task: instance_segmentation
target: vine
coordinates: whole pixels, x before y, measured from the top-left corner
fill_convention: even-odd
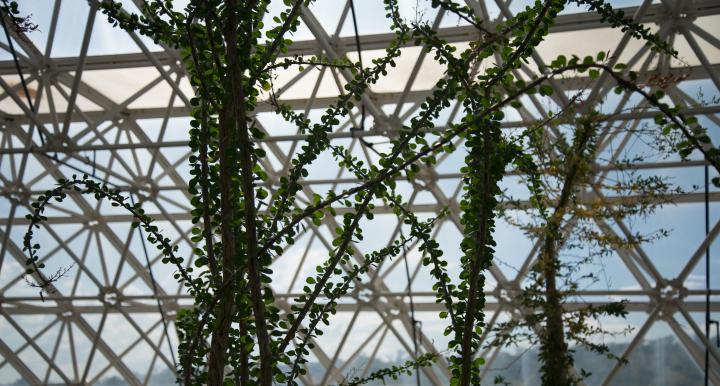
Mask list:
[[[592,80],[604,72],[618,83],[618,91],[638,93],[657,109],[664,132],[679,131],[687,138],[680,151],[684,157],[696,148],[720,172],[720,155],[697,120],[662,102],[663,94],[650,93],[634,82],[637,75],[630,71],[626,77],[622,65],[608,66],[603,57],[557,58],[538,76],[526,81],[514,75],[548,33],[556,17],[570,1],[555,0],[537,1],[492,30],[467,7],[452,1],[432,1],[431,6],[457,16],[478,30],[478,39],[461,52],[438,35],[429,24],[418,21],[408,23],[400,17],[396,0],[385,0],[386,15],[394,35],[383,56],[367,68],[346,59],[330,59],[321,55],[282,57],[292,42],[286,36],[298,30],[303,9],[312,5],[311,0],[285,0],[283,12],[272,18],[273,26],[266,29],[270,0],[192,0],[182,12],[174,9],[171,1],[144,1],[139,14],[125,12],[120,1],[103,0],[102,10],[113,24],[179,50],[196,94],[190,101],[190,179],[195,267],[184,268],[176,249],[138,204],[132,204],[120,193],[85,177],[60,180],[57,187],[38,197],[24,243],[29,274],[35,275],[41,288],[48,291],[61,275],[42,276],[43,264],[38,255],[40,244],[32,244],[33,232],[46,219],[42,214],[51,201],[62,202],[69,190],[107,200],[130,213],[164,257],[163,262],[177,266],[177,278],[194,297],[194,308],[180,312],[177,319],[180,338],[180,380],[187,385],[257,384],[267,386],[277,382],[295,386],[303,374],[312,339],[322,334],[321,324],[329,324],[340,296],[347,294],[374,267],[399,255],[410,242],[418,242],[423,264],[433,277],[436,300],[447,308],[439,316],[450,321],[444,332],[451,337],[447,352],[453,385],[479,384],[481,359],[477,354],[485,325],[485,273],[494,262],[494,222],[499,214],[500,182],[512,163],[529,173],[532,199],[551,226],[543,255],[550,263],[560,243],[560,220],[571,194],[565,194],[552,215],[548,216],[539,169],[526,149],[500,131],[506,107],[521,108],[520,97],[537,93],[549,97],[553,90],[548,82],[568,74],[587,73]],[[381,81],[408,45],[414,44],[429,52],[446,71],[412,118],[400,124],[399,133],[377,163],[366,165],[347,148],[331,143],[329,134],[366,102],[369,88]],[[435,166],[439,154],[454,152],[456,139],[464,139],[467,152],[463,169],[461,273],[456,279],[449,275],[440,243],[430,235],[440,216],[421,222],[396,191],[396,181],[403,173],[412,181],[421,169]],[[320,225],[324,216],[335,216],[338,205],[348,210],[335,232],[328,258],[305,281],[303,292],[284,314],[277,306],[270,285],[272,260],[292,245],[304,221]],[[342,93],[315,121],[274,97],[273,71],[305,65],[337,69],[350,75]],[[274,113],[306,135],[301,151],[289,161],[288,170],[271,193],[268,174],[260,165],[267,154],[258,144],[266,136],[257,123],[255,110],[263,94],[269,92]],[[395,240],[387,247],[365,254],[361,264],[353,264],[354,245],[363,238],[362,219],[372,221],[378,200],[390,207],[400,223],[410,227],[410,236]],[[326,152],[361,181],[356,186],[323,196],[315,194],[303,209],[298,198],[309,168]],[[571,0],[596,12],[612,26],[630,31],[633,37],[648,41],[656,50],[672,51],[645,27],[625,17],[601,0]],[[442,354],[429,352],[407,362],[346,383],[355,385],[388,378],[432,364]],[[433,122],[455,102],[465,115],[441,132]],[[592,144],[592,133],[578,131],[572,149],[583,154]],[[494,57],[500,62],[477,74],[479,64]],[[558,372],[566,371],[570,364],[565,356],[559,356]],[[574,175],[568,175],[567,190],[575,185]],[[558,312],[559,298],[551,305]],[[549,297],[557,289],[546,288]],[[539,135],[528,129],[527,136]]]

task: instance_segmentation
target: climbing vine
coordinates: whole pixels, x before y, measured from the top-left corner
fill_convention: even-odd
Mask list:
[[[671,50],[645,27],[623,16],[603,1],[536,1],[513,17],[490,26],[467,7],[452,1],[431,1],[432,7],[456,16],[478,29],[478,38],[463,51],[441,38],[428,22],[403,20],[395,0],[383,1],[393,38],[382,56],[367,67],[349,60],[324,57],[281,57],[292,43],[289,37],[298,29],[304,9],[313,5],[311,0],[284,0],[284,10],[275,16],[269,13],[270,0],[191,0],[183,10],[175,9],[171,1],[144,1],[138,14],[126,12],[120,1],[104,0],[101,8],[113,25],[143,34],[180,52],[195,94],[190,101],[190,181],[195,265],[186,269],[171,240],[163,236],[140,205],[87,176],[67,178],[37,199],[24,243],[28,256],[28,272],[44,291],[51,292],[57,277],[44,275],[38,244],[32,244],[33,232],[45,219],[43,213],[50,203],[65,200],[67,190],[90,195],[127,211],[165,257],[163,261],[176,267],[176,277],[194,298],[194,305],[177,315],[180,343],[179,381],[187,385],[257,384],[267,386],[276,383],[299,384],[314,338],[321,335],[335,313],[338,299],[352,290],[372,268],[401,254],[408,243],[415,242],[434,281],[437,301],[447,308],[438,316],[449,321],[444,333],[451,337],[446,353],[429,352],[403,364],[348,381],[353,385],[391,378],[430,365],[441,356],[448,356],[453,385],[478,385],[483,358],[477,356],[485,324],[485,274],[493,263],[495,218],[499,215],[500,183],[511,164],[539,171],[537,163],[515,137],[502,133],[501,124],[508,109],[522,107],[520,99],[529,94],[552,95],[551,81],[569,74],[587,73],[592,80],[605,72],[617,82],[618,90],[638,93],[657,109],[663,132],[679,131],[687,138],[680,151],[686,156],[696,148],[720,171],[720,155],[695,118],[680,114],[680,106],[665,105],[662,94],[649,92],[635,82],[636,75],[619,65],[612,67],[602,57],[559,57],[539,75],[527,80],[516,73],[544,38],[566,4],[574,3],[599,13],[612,26],[621,28],[663,52]],[[346,147],[332,142],[329,135],[363,106],[370,87],[381,81],[409,44],[423,47],[445,71],[414,115],[397,125],[398,132],[376,164],[364,164]],[[395,187],[400,176],[416,181],[422,169],[434,167],[440,154],[455,152],[457,139],[464,139],[463,198],[460,205],[463,233],[460,277],[451,277],[441,244],[430,234],[439,217],[421,221]],[[319,226],[325,216],[337,217],[337,209],[344,209],[327,258],[305,282],[302,293],[288,309],[280,310],[270,287],[273,258],[283,255],[307,221]],[[300,69],[304,66],[325,67],[349,74],[342,94],[315,120],[274,98],[273,74],[279,70]],[[268,173],[260,164],[268,157],[258,143],[268,135],[257,125],[255,109],[268,92],[275,114],[293,125],[304,138],[301,149],[288,163],[289,167],[271,191]],[[362,220],[373,221],[376,204],[382,201],[411,232],[384,248],[364,255],[361,264],[355,264],[354,244],[363,238]],[[345,190],[316,194],[304,207],[298,199],[310,168],[325,153],[356,176],[358,184]],[[456,105],[461,117],[442,130],[434,126],[442,111]],[[583,131],[574,138],[587,138],[571,147],[578,153],[585,152],[593,135]],[[548,237],[546,256],[552,256],[558,241]],[[550,221],[552,236],[559,232],[559,221]],[[570,365],[565,361],[557,366],[563,372]],[[497,63],[481,70],[480,64]]]

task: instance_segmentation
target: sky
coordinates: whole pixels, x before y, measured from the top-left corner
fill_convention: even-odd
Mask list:
[[[648,218],[634,220],[632,229],[642,233],[666,228],[671,235],[644,248],[664,277],[674,277],[703,239],[703,204],[667,205]],[[575,33],[560,33],[549,37],[539,51],[546,61],[560,54],[583,56],[603,50],[612,51],[621,35],[610,31],[591,30]],[[82,79],[119,103],[159,74],[156,69],[86,71]],[[63,2],[60,8],[58,27],[50,56],[54,58],[77,56],[89,7],[85,1]],[[328,249],[315,237],[299,279],[293,287],[289,288],[292,275],[310,237],[299,238],[297,248],[290,248],[274,266],[277,290],[296,292],[304,281],[303,277],[325,258]],[[496,231],[498,268],[511,277],[533,244],[517,229],[500,220]],[[88,51],[89,56],[141,52],[136,43],[126,34],[112,28],[102,15],[97,15]],[[614,254],[594,268],[602,279],[591,289],[638,289],[636,282]],[[53,4],[50,0],[21,1],[21,11],[31,15],[41,29],[29,36],[36,46],[46,48]],[[380,2],[357,1],[360,34],[385,33],[388,29]],[[408,47],[399,61],[399,67],[373,91],[382,92],[401,92],[419,50]],[[360,245],[363,251],[383,246],[397,221],[389,216],[379,216],[365,230],[365,241]],[[688,190],[703,185],[702,168],[653,170]],[[447,256],[451,256],[450,270],[457,273],[460,235],[452,224],[444,223],[437,236]],[[312,9],[325,30],[334,31],[343,5],[337,0],[317,1]],[[159,86],[131,104],[131,108],[168,106],[170,87]],[[109,264],[117,264],[120,255],[111,249],[107,240],[87,240],[81,235],[68,242],[71,251],[81,251],[86,243],[107,252]],[[436,340],[436,347],[444,347],[443,326],[433,312],[418,313],[425,332]],[[376,314],[365,313],[357,333],[349,335],[348,347],[360,346],[379,319]],[[702,92],[708,101],[719,96],[717,90],[710,81],[692,81],[682,86],[687,95],[695,96]],[[425,1],[400,1],[402,15],[410,19],[417,14],[429,21],[433,16]],[[429,89],[443,71],[436,65],[426,62],[413,89]],[[344,328],[350,321],[351,314],[342,313],[337,316],[321,341],[331,345],[339,339]],[[305,97],[317,78],[319,71],[314,71],[285,92],[288,99]],[[162,136],[163,140],[186,140],[187,119],[174,118]],[[260,121],[275,134],[293,133],[293,129],[271,114],[263,113]],[[610,329],[619,330],[628,325],[639,326],[645,318],[644,313],[632,313],[627,320],[608,320],[603,324]],[[334,177],[331,158],[326,155],[311,172],[310,179]],[[112,327],[106,338],[114,336],[133,336],[133,331],[122,318],[113,317],[108,322]],[[404,291],[406,284],[404,270],[395,269],[387,274],[386,281],[394,291]],[[176,162],[181,175],[188,175],[184,149],[169,149],[164,153],[171,162]],[[4,285],[16,277],[21,267],[7,258],[0,274],[0,285]],[[464,154],[459,151],[438,166],[438,171],[448,173],[458,171]],[[701,263],[690,275],[685,284],[691,289],[704,287],[705,271]],[[149,137],[158,138],[161,134],[162,120],[148,120],[138,122]],[[172,288],[171,268],[155,264],[156,275],[164,286]],[[678,38],[678,51],[687,64],[696,65],[698,61],[684,41]],[[337,92],[331,77],[326,75],[318,96],[334,96]],[[431,283],[426,270],[421,270],[413,286],[415,291],[429,288]],[[714,36],[720,35],[720,24],[707,18],[696,22]],[[101,282],[103,275],[110,275],[98,260],[89,260],[87,264]],[[133,367],[146,365],[148,353],[141,350],[127,360]],[[48,320],[34,316],[18,318],[23,326],[44,326]],[[701,40],[701,45],[713,63],[720,61],[720,51]],[[7,98],[0,100],[0,111],[17,114],[19,109]],[[440,189],[448,196],[456,189],[457,180],[439,182]],[[656,338],[670,334],[669,329],[662,324],[652,328],[649,337]],[[84,280],[79,280],[80,293],[94,294],[98,288]],[[388,343],[382,358],[390,359],[398,356],[397,344]],[[68,237],[81,228],[68,225],[55,228],[59,234]],[[640,140],[631,145],[630,155],[650,151]],[[167,192],[165,204],[172,208],[172,201],[182,200],[183,196],[177,192]],[[145,286],[134,281],[128,284],[127,293],[148,291]],[[339,32],[341,36],[353,36],[352,25],[349,18]],[[301,28],[292,39],[303,40],[313,37],[306,28]],[[121,240],[127,237],[129,230],[123,224],[113,229]],[[162,185],[172,183],[156,169],[151,175]],[[719,220],[718,205],[712,203],[710,218],[711,225]],[[42,167],[36,161],[28,167],[28,175],[40,174]],[[85,112],[100,108],[90,101],[78,101]],[[31,289],[17,286],[7,294],[31,294]],[[162,227],[172,238],[179,235],[168,223],[160,222]],[[54,247],[52,238],[46,235],[42,237],[44,251]],[[641,48],[641,44],[632,42],[622,60]],[[161,49],[144,36],[141,40],[151,52]],[[15,227],[10,236],[15,240],[22,240],[23,228]],[[9,161],[0,164],[0,172],[7,177],[11,174]],[[508,179],[502,185],[510,191],[518,188],[516,180]],[[419,203],[431,203],[436,199],[425,193],[417,198]],[[440,26],[461,25],[457,19],[445,18]],[[408,257],[413,268],[420,257],[414,249]],[[609,96],[604,108],[611,109],[617,102],[617,97]],[[277,74],[279,86],[295,74]],[[137,318],[145,325],[153,324],[156,318],[150,316]],[[59,265],[70,260],[61,252],[54,263]],[[0,198],[0,210],[7,213],[9,202]],[[720,269],[720,260],[714,259],[711,268],[714,274]],[[4,319],[0,319],[0,331],[12,329]],[[141,153],[139,163],[149,162],[150,153]],[[49,186],[53,182],[48,178],[37,182],[37,186]],[[0,60],[12,59],[6,51],[0,49]],[[80,132],[85,125],[74,124],[70,133]],[[128,270],[120,270],[121,283],[129,277]],[[107,155],[97,154],[99,165],[108,160]],[[637,1],[612,2],[617,5],[635,5]],[[12,84],[19,82],[15,76],[2,77]],[[181,89],[189,94],[191,89],[187,83],[181,83]],[[119,153],[127,156],[129,170],[133,169],[129,152]],[[511,8],[518,10],[524,3],[516,0]],[[9,345],[16,346],[20,340],[6,338]],[[367,61],[379,52],[364,52]],[[713,256],[720,252],[715,242],[711,250]],[[98,317],[88,316],[91,324],[99,323]],[[715,129],[711,134],[716,143],[720,137]],[[132,248],[140,254],[139,239]],[[109,128],[107,137],[111,138],[117,131]],[[68,290],[75,280],[61,284]],[[494,16],[498,10],[490,6],[490,15]],[[330,239],[330,232],[324,229],[320,232]],[[120,160],[113,163],[121,173]],[[350,145],[350,140],[341,140],[342,145]],[[1,376],[9,366],[0,367]],[[704,121],[709,127],[717,129],[711,122]],[[63,99],[58,92],[55,99],[59,102]],[[103,213],[110,213],[111,208],[103,208]],[[287,150],[289,143],[278,145]],[[181,222],[181,227],[189,226],[189,222]],[[387,113],[396,106],[386,106]],[[52,344],[49,339],[38,344]],[[29,353],[23,360],[33,360]],[[184,243],[181,252],[190,248]],[[407,184],[400,188],[410,192]],[[40,111],[48,105],[41,102]],[[143,167],[134,169],[140,175]],[[441,115],[447,119],[449,110]],[[310,116],[319,117],[317,110]],[[621,342],[630,337],[620,337]]]

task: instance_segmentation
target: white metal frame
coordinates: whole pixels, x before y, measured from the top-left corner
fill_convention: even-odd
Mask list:
[[[170,49],[152,53],[136,35],[130,34],[141,52],[134,54],[87,56],[93,23],[105,22],[96,16],[98,3],[92,1],[79,56],[72,58],[50,57],[62,1],[55,1],[51,25],[41,27],[50,34],[44,52],[13,30],[12,34],[26,78],[39,83],[34,105],[47,93],[49,113],[33,113],[20,93],[20,85],[10,85],[6,77],[17,74],[13,61],[0,61],[0,102],[9,98],[25,112],[17,116],[1,111],[0,157],[2,188],[0,199],[8,203],[9,211],[0,215],[0,270],[8,270],[10,259],[23,267],[22,234],[28,223],[24,218],[33,197],[48,188],[46,177],[56,179],[75,172],[65,164],[92,170],[153,207],[155,217],[178,236],[178,243],[189,246],[189,199],[184,178],[177,168],[187,162],[188,155],[168,157],[168,150],[180,151],[188,142],[164,137],[171,118],[188,116],[190,96],[183,93],[178,83],[185,75],[177,53]],[[96,202],[71,193],[72,207],[51,213],[44,229],[54,247],[45,256],[64,255],[80,272],[69,278],[71,291],[58,290],[43,302],[33,295],[6,295],[22,285],[21,272],[0,289],[0,368],[10,366],[30,384],[91,384],[113,372],[132,385],[148,384],[155,365],[172,368],[174,359],[166,342],[176,342],[171,324],[178,309],[192,302],[176,285],[154,285],[139,247],[139,235],[127,232],[130,215],[108,212]],[[623,356],[629,356],[655,322],[665,322],[674,331],[698,367],[704,367],[704,349],[710,349],[710,381],[720,386],[720,354],[690,313],[704,312],[703,290],[689,290],[684,284],[720,231],[719,221],[700,245],[688,253],[685,268],[675,277],[663,277],[641,246],[616,252],[638,283],[638,290],[587,291],[581,295],[603,302],[614,296],[630,297],[628,311],[648,314],[645,323],[636,331]],[[335,347],[316,345],[313,354],[326,371],[322,379],[303,378],[306,385],[338,382],[350,369],[339,357],[351,350],[350,360],[365,352],[372,352],[365,374],[388,336],[392,336],[409,355],[414,355],[407,292],[393,291],[386,281],[391,273],[403,268],[399,259],[371,273],[372,281],[359,287],[339,305],[338,311],[353,315]],[[702,65],[681,70],[692,79],[710,79],[720,90],[719,63],[710,63],[698,44],[699,38],[720,50],[720,40],[693,23],[695,17],[720,15],[720,3],[709,0],[684,1],[666,0],[657,5],[645,0],[642,5],[624,10],[642,22],[656,23],[671,42],[676,33],[685,37]],[[425,55],[419,56],[402,93],[369,93],[362,99],[375,124],[362,133],[347,130],[356,124],[357,115],[330,136],[334,139],[351,141],[349,146],[368,159],[372,155],[357,137],[380,140],[396,132],[397,124],[418,108],[426,92],[412,88]],[[448,206],[451,215],[437,226],[461,230],[457,190],[449,196],[437,184],[442,180],[459,181],[460,174],[427,170],[409,200],[414,212],[435,213]],[[154,67],[159,75],[120,104],[82,81],[84,70]],[[329,57],[340,57],[356,49],[354,39],[336,37],[347,15],[347,5],[336,31],[326,31],[308,8],[303,10],[302,19],[316,39],[296,42],[287,54],[322,52]],[[516,293],[536,254],[533,248],[515,277],[509,277],[496,266],[489,270],[498,287],[487,293],[492,325],[499,314],[518,315],[524,311],[508,294]],[[261,143],[278,162],[263,165],[275,180],[282,172],[281,166],[298,145],[302,135],[275,135],[268,129],[268,138]],[[600,19],[592,13],[561,15],[551,32],[566,32],[601,27]],[[127,107],[158,84],[166,84],[173,89],[166,108],[131,108]],[[720,105],[702,106],[673,85],[667,92],[676,100],[686,102],[689,113],[702,115],[720,127]],[[348,348],[346,344],[356,322],[371,313],[382,321],[368,336],[366,345]],[[121,317],[138,336],[122,350],[104,329],[109,317]],[[294,277],[295,282],[313,244],[330,246],[321,227],[335,228],[335,218],[325,218],[322,227],[306,224],[308,241]],[[153,354],[148,369],[130,368],[127,362],[132,349],[140,344]],[[321,185],[353,184],[356,180],[338,175],[334,178],[304,180],[303,192],[309,196]],[[315,97],[320,82],[306,99],[287,101],[294,107],[308,111],[329,105],[332,99]],[[476,35],[471,27],[440,28],[439,34],[450,41],[465,42]],[[438,365],[422,370],[433,385],[445,385],[450,374],[442,359]],[[642,169],[701,168],[702,161],[641,163],[635,166]],[[414,291],[416,312],[441,310],[429,292]],[[363,49],[384,48],[391,38],[390,34],[361,35]],[[604,76],[593,83],[590,100],[599,100],[613,89],[611,81]],[[635,126],[653,113],[643,111],[615,115],[613,121]],[[161,119],[161,136],[152,139],[137,121],[150,118]],[[290,288],[275,288],[279,306],[286,310],[295,295]],[[103,111],[83,112],[75,105],[79,95],[101,106]],[[648,69],[647,60],[639,77],[674,73],[667,60],[660,69]],[[520,112],[523,120],[505,123],[506,127],[521,127],[539,119],[528,110]],[[420,331],[421,352],[438,351],[431,336]],[[622,221],[597,224],[607,232],[630,232]],[[30,314],[48,322],[40,329],[24,325],[20,320]],[[67,111],[56,110],[50,88],[59,92],[68,103]],[[679,204],[704,202],[704,194],[692,193],[676,198]],[[562,90],[586,84],[589,80],[580,78],[552,86]],[[480,16],[488,14],[484,1],[466,0]],[[610,206],[619,199],[595,192],[586,199],[602,199]],[[71,368],[55,366],[56,358],[63,355],[72,357]],[[714,289],[711,311],[720,312],[719,289]],[[433,196],[434,203],[414,202],[421,191]],[[497,0],[503,18],[512,15],[507,3]],[[338,83],[351,74],[328,68]],[[612,167],[597,164],[598,183]],[[619,364],[608,374],[603,384],[610,384],[620,369]],[[630,38],[627,34],[617,45],[617,54],[625,49]],[[158,255],[150,255],[153,269],[162,270]],[[90,162],[87,153],[102,153],[102,161]],[[53,230],[58,225],[78,226],[71,232]],[[486,352],[489,368],[500,351]],[[37,342],[52,335],[54,343],[44,347]],[[170,322],[170,337],[163,332],[162,319]],[[79,251],[68,246],[75,240],[86,246]],[[420,265],[410,266],[413,279],[417,277]],[[398,105],[392,114],[381,108],[387,105]],[[539,100],[532,100],[536,108],[546,115]],[[79,289],[89,286],[96,289],[94,295]],[[712,192],[709,200],[719,202],[720,194]],[[29,353],[41,363],[26,363]],[[131,293],[142,282],[145,292]],[[38,130],[42,132],[47,145],[41,146]],[[81,125],[81,131],[70,131],[70,125]],[[44,169],[28,171],[30,163]],[[646,59],[641,51],[632,60]],[[376,213],[387,213],[390,209],[379,207]],[[401,114],[401,106],[415,105]],[[362,261],[362,253],[356,249],[356,258]],[[558,91],[559,104],[566,97]],[[80,341],[91,342],[80,349]],[[152,319],[149,325],[138,321]],[[260,112],[270,108],[261,104]]]

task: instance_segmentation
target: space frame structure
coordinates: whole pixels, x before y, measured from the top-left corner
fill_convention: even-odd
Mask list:
[[[117,29],[136,45],[137,52],[101,55],[88,54],[95,24],[108,23],[98,11],[99,1],[90,0],[76,56],[54,57],[52,47],[64,38],[56,33],[66,1],[49,1],[50,24],[39,26],[47,38],[45,45],[9,27],[13,47],[1,38],[0,94],[0,203],[0,368],[32,384],[91,385],[114,375],[130,385],[152,384],[152,374],[175,367],[176,339],[173,322],[176,312],[192,302],[171,277],[172,270],[161,263],[161,256],[143,246],[142,235],[130,227],[131,217],[89,197],[71,194],[67,204],[52,208],[43,227],[44,255],[50,267],[70,267],[67,277],[58,282],[58,292],[41,296],[23,280],[25,259],[21,244],[32,200],[59,179],[73,174],[90,173],[137,199],[190,257],[192,251],[189,197],[187,190],[187,121],[192,93],[178,52]],[[406,258],[411,284],[406,283],[403,259],[386,263],[370,283],[362,283],[337,306],[343,322],[333,328],[331,345],[318,341],[311,360],[323,371],[310,372],[301,379],[307,385],[336,384],[351,372],[367,374],[376,356],[390,346],[407,357],[444,349],[429,326],[442,307],[424,282],[419,257]],[[703,274],[706,254],[720,232],[720,222],[715,217],[706,235],[698,224],[699,242],[677,239],[686,253],[677,257],[681,269],[668,273],[656,267],[656,257],[641,246],[616,250],[616,258],[635,283],[626,289],[586,289],[577,305],[629,298],[628,309],[639,321],[622,355],[629,358],[653,327],[660,324],[673,333],[700,370],[708,357],[710,384],[720,385],[720,350],[705,333],[706,294],[713,316],[720,312],[720,286],[707,290],[687,283],[699,269]],[[720,38],[707,25],[720,25],[720,1],[645,0],[624,8],[625,14],[651,26],[670,44],[682,45],[687,62],[680,65],[637,44],[625,33],[611,43],[610,51],[638,70],[639,79],[657,83],[674,102],[686,105],[684,112],[699,116],[712,132],[720,129],[720,101],[703,101],[682,87],[691,82],[708,85],[704,95],[712,97],[720,91]],[[329,136],[351,147],[357,155],[373,161],[372,143],[380,144],[392,136],[432,90],[422,86],[426,54],[408,49],[411,57],[398,84],[386,89],[372,89],[364,100],[370,123],[360,132],[358,112]],[[407,184],[411,211],[434,215],[447,208],[450,214],[437,225],[436,235],[461,232],[459,205],[460,171],[440,167],[420,173],[419,183]],[[288,280],[272,284],[280,307],[287,310],[302,286],[303,275],[331,249],[329,231],[337,227],[336,218],[326,217],[320,227],[308,222],[291,256],[281,256],[275,264]],[[302,10],[302,22],[308,36],[296,40],[285,55],[320,55],[357,59],[356,37],[341,33],[350,20],[350,1],[339,0],[338,21],[327,22],[312,8]],[[278,80],[278,97],[298,110],[319,111],[331,104],[349,75],[342,71],[309,67]],[[518,255],[513,271],[495,265],[489,270],[494,284],[488,291],[488,323],[524,313],[514,297],[537,256],[536,246]],[[275,130],[268,103],[258,107],[258,122],[268,135],[259,145],[271,155],[263,166],[269,175],[268,188],[273,189],[303,136],[288,130]],[[586,87],[589,101],[600,101],[613,91],[614,83],[604,75],[595,80],[578,77],[553,84],[557,106],[566,103],[568,93]],[[583,36],[606,27],[596,14],[580,11],[559,16],[550,36]],[[620,103],[630,110],[607,117],[606,126],[638,127],[655,116],[640,102],[622,94]],[[337,174],[311,175],[302,182],[304,196],[358,183],[341,169]],[[518,9],[508,0],[465,0],[482,19],[498,21],[509,17]],[[639,162],[632,166],[639,170],[698,173],[706,164],[699,160]],[[469,26],[442,22],[443,14],[432,15],[440,37],[459,44],[475,39],[478,33]],[[527,127],[549,115],[546,105],[532,96],[531,105],[503,124],[508,129]],[[719,202],[720,192],[688,192],[674,199],[679,208]],[[360,33],[359,42],[367,56],[388,46],[392,33]],[[450,376],[443,360],[422,371],[430,385],[446,385]],[[120,95],[113,84],[119,73],[138,74],[135,89]],[[621,220],[597,224],[609,236],[631,232],[629,225]],[[523,71],[526,75],[553,59],[547,52],[537,52]],[[481,353],[487,360],[483,376],[491,380],[490,368],[501,349],[489,348]],[[410,301],[419,321],[426,318],[415,347]],[[612,206],[622,198],[606,197],[597,191],[583,196]],[[606,177],[613,166],[597,161],[594,173],[598,181]],[[620,363],[603,376],[602,384],[609,386],[622,370]],[[625,142],[609,151],[618,158]],[[24,90],[17,71],[21,72],[30,91]],[[389,228],[395,238],[401,230],[395,224]],[[364,367],[356,368],[360,356],[367,359]],[[377,207],[376,213],[391,213],[389,208]],[[16,52],[18,66],[10,54]]]

